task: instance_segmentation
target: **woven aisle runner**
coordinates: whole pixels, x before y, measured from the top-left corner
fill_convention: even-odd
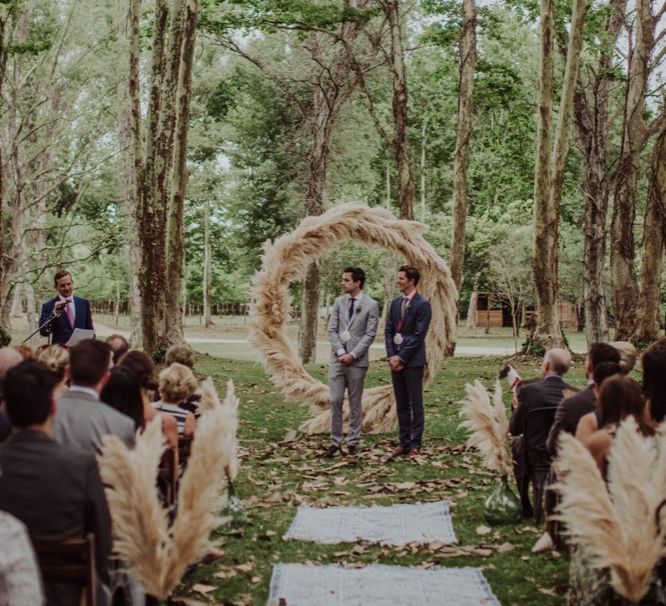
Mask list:
[[[284,537],[286,539],[305,540],[328,544],[351,542],[362,540],[390,545],[404,545],[410,543],[424,543],[439,542],[447,544],[457,543],[447,501],[418,504],[402,504],[390,506],[313,508],[304,506],[299,507],[295,519]]]
[[[290,606],[420,606],[500,606],[481,571],[475,568],[439,568],[423,569],[383,565],[370,565],[360,569],[343,567],[335,565],[311,566],[300,564],[279,564],[273,567],[268,606],[277,606],[281,603]]]

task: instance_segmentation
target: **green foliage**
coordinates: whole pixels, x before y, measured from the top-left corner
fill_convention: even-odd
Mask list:
[[[11,335],[4,328],[0,326],[0,347],[5,347],[9,345],[12,339]]]

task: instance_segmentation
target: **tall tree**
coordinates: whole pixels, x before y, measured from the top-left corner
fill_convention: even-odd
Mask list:
[[[132,119],[132,143],[134,165],[136,226],[141,247],[141,264],[139,270],[139,289],[141,296],[141,324],[144,349],[152,353],[182,339],[182,309],[180,299],[183,250],[182,246],[183,230],[182,216],[187,176],[186,160],[193,51],[195,42],[198,7],[198,0],[174,0],[170,8],[166,0],[155,0],[148,110],[145,127],[142,123],[140,81],[140,0],[130,0],[129,94]]]
[[[607,216],[611,178],[609,157],[610,119],[610,93],[614,75],[614,57],[619,34],[623,23],[626,0],[610,0],[610,11],[604,22],[598,45],[595,51],[595,61],[580,75],[574,98],[574,120],[583,162],[584,177],[582,186],[584,203],[584,252],[583,257],[584,277],[583,284],[585,331],[587,344],[608,341],[607,301],[604,286],[604,271],[606,260]]]
[[[632,339],[639,343],[649,343],[658,338],[660,331],[659,305],[666,224],[666,129],[662,129],[653,147],[647,206],[645,212],[642,247],[642,256],[639,294],[636,310],[636,328]]]
[[[564,170],[569,147],[569,134],[574,95],[583,43],[583,32],[588,0],[573,0],[565,69],[556,129],[551,152],[550,147],[550,134],[554,88],[554,4],[549,0],[541,0],[541,62],[539,98],[537,160],[535,167],[533,275],[537,297],[537,323],[533,339],[547,349],[563,345],[557,310],[560,211],[564,177]]]
[[[634,228],[636,201],[636,188],[638,179],[640,155],[650,136],[663,118],[663,113],[651,126],[645,123],[645,103],[650,69],[654,64],[651,57],[655,43],[655,29],[661,14],[652,14],[653,4],[650,0],[637,0],[634,24],[635,34],[631,40],[629,49],[627,82],[621,148],[615,178],[611,232],[611,271],[612,297],[615,320],[615,339],[628,339],[633,336],[636,326],[636,302],[638,298],[638,286],[634,268],[635,256]]]
[[[454,282],[459,292],[461,287],[465,245],[465,229],[467,213],[468,181],[467,177],[470,152],[470,140],[472,129],[474,78],[476,59],[476,6],[474,0],[462,0],[463,22],[460,44],[458,112],[458,118],[453,176],[453,229],[450,259],[450,266]]]

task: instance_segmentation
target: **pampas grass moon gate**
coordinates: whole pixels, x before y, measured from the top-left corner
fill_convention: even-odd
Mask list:
[[[319,216],[308,217],[292,232],[264,245],[261,268],[253,278],[252,305],[249,324],[249,340],[260,352],[274,384],[281,389],[288,401],[307,402],[314,416],[300,427],[306,433],[326,432],[330,429],[329,387],[306,373],[285,333],[285,325],[289,317],[291,298],[288,291],[290,283],[301,278],[308,264],[334,245],[350,240],[389,249],[401,255],[421,272],[419,291],[429,300],[432,307],[432,320],[426,339],[428,359],[424,380],[426,385],[432,379],[455,338],[457,292],[449,268],[423,236],[428,227],[418,222],[398,219],[387,210],[355,204],[345,204],[334,208]],[[364,431],[371,433],[392,431],[397,421],[392,386],[381,386],[363,391]]]

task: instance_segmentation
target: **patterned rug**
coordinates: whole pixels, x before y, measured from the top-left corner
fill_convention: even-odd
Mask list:
[[[268,605],[307,606],[440,606],[500,606],[481,571],[475,568],[441,568],[421,569],[398,566],[370,565],[363,568],[346,568],[334,565],[320,566],[309,566],[301,564],[278,564],[273,568]]]
[[[418,504],[401,504],[390,506],[313,508],[305,506],[299,507],[295,519],[284,537],[286,539],[306,540],[327,544],[350,542],[362,540],[390,545],[403,545],[414,542],[419,543],[439,542],[447,544],[457,543],[447,501]]]

